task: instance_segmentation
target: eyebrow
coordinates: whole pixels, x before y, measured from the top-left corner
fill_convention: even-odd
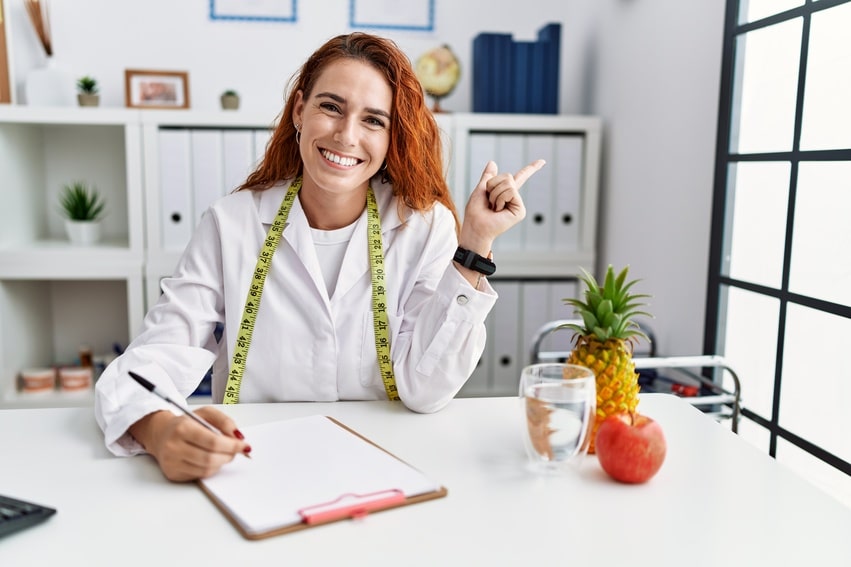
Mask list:
[[[329,92],[322,92],[316,94],[316,98],[329,98],[341,104],[345,104],[347,100],[339,95]],[[389,112],[376,108],[366,108],[365,110],[369,113],[385,117],[389,120],[391,118]]]

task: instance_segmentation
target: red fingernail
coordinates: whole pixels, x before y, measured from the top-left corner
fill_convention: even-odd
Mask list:
[[[251,452],[252,449],[250,445],[248,445],[244,448],[243,453],[247,455]]]
[[[234,437],[235,437],[240,440],[242,440],[244,439],[244,435],[242,434],[240,430],[236,429],[233,432]]]

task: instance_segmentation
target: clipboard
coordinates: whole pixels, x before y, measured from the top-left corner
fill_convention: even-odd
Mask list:
[[[235,459],[211,478],[198,480],[199,486],[244,538],[254,540],[290,533],[346,519],[361,518],[369,514],[445,497],[449,491],[418,470],[352,429],[331,417],[318,415],[240,428],[252,445],[252,459]]]

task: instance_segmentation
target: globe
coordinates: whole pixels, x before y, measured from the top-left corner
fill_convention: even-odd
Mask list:
[[[460,64],[448,45],[443,45],[425,53],[416,61],[415,72],[423,87],[426,94],[434,98],[433,112],[442,112],[440,105],[440,100],[451,93],[458,84],[460,77]]]

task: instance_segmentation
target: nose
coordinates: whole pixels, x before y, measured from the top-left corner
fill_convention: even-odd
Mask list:
[[[346,147],[350,147],[355,145],[357,138],[357,119],[354,117],[345,117],[339,121],[339,124],[334,136],[335,141]]]

